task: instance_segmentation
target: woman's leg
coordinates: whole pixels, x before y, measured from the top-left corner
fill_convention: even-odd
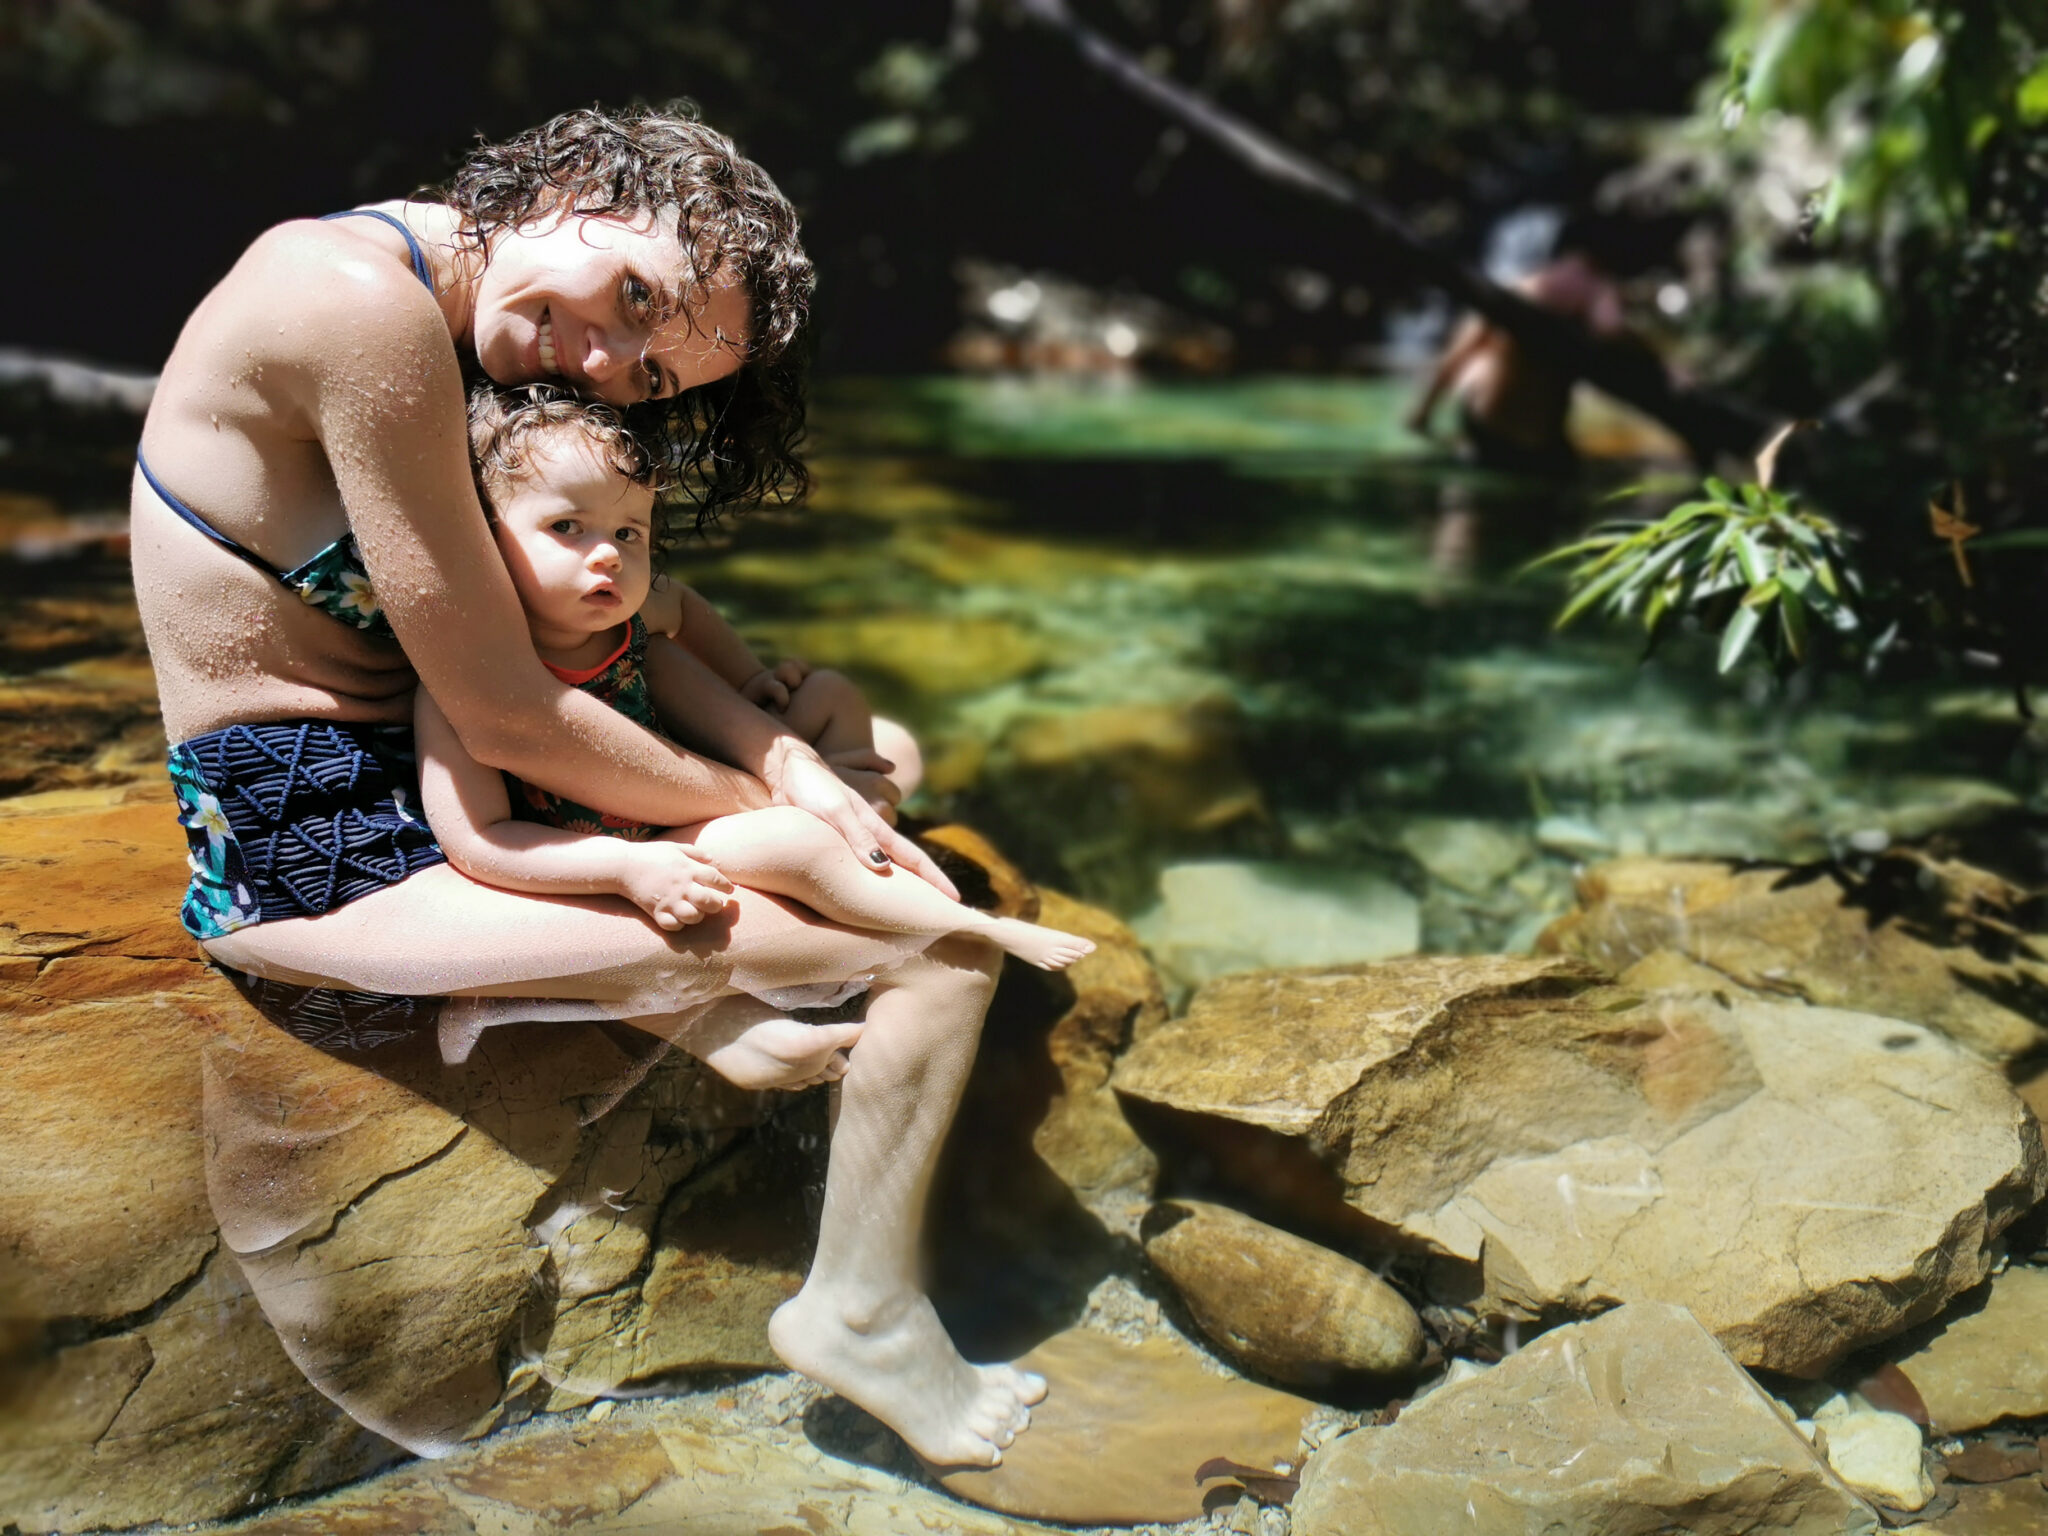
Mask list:
[[[674,840],[690,843],[734,883],[803,902],[834,921],[861,928],[931,936],[966,932],[989,940],[1007,952],[1049,971],[1063,969],[1094,949],[1092,941],[1040,925],[980,912],[948,898],[924,881],[898,869],[881,874],[863,865],[825,822],[800,810],[772,808],[722,817],[668,834]]]
[[[847,978],[889,967],[923,948],[929,939],[917,935],[857,932],[820,920],[768,895],[741,896],[723,913],[676,932],[664,933],[628,902],[608,897],[542,897],[505,891],[472,882],[448,866],[437,866],[322,916],[258,924],[207,943],[212,957],[239,970],[290,982],[400,995],[451,995],[580,999],[606,1005],[611,1017],[634,1018],[690,1012],[734,992],[756,993]]]
[[[870,997],[865,1033],[841,1084],[816,1257],[803,1288],[770,1321],[770,1341],[786,1363],[859,1404],[898,1432],[925,1460],[942,1465],[991,1465],[1029,1423],[1029,1405],[1045,1396],[1044,1380],[1006,1365],[975,1366],[960,1357],[923,1291],[919,1269],[923,1222],[938,1154],[964,1088],[998,969],[994,949],[969,939],[950,937],[878,978]]]

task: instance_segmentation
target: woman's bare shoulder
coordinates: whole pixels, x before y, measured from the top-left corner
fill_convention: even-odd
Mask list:
[[[447,321],[435,298],[421,282],[403,255],[395,253],[373,234],[350,229],[345,223],[303,219],[276,225],[257,236],[215,292],[223,322],[253,324],[269,331],[265,350],[303,351],[310,357],[332,357],[331,349],[337,341],[384,351],[432,340],[445,350],[450,339]]]

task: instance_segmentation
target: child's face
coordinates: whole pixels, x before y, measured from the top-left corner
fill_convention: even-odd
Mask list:
[[[619,473],[596,446],[577,431],[550,432],[530,446],[525,472],[493,496],[496,540],[537,638],[562,644],[616,626],[639,609],[649,593],[652,492]]]

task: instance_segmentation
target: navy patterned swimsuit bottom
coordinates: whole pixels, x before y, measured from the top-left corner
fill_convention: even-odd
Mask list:
[[[187,837],[192,878],[181,912],[181,923],[196,939],[211,939],[259,922],[322,914],[446,860],[422,814],[410,725],[299,721],[231,726],[180,742],[170,753],[169,768]]]

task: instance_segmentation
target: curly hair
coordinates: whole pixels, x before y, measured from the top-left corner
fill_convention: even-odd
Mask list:
[[[639,106],[612,114],[594,107],[567,112],[504,142],[479,145],[436,195],[460,215],[462,237],[486,256],[497,234],[563,207],[588,215],[676,212],[676,235],[690,259],[682,306],[692,316],[703,308],[710,282],[743,282],[752,300],[747,361],[735,375],[666,400],[633,405],[625,414],[649,453],[669,462],[669,494],[693,506],[699,528],[733,506],[799,500],[809,487],[801,452],[805,426],[806,327],[815,270],[799,243],[796,211],[764,171],[698,117],[694,104],[679,100],[661,108]]]
[[[620,475],[659,494],[672,488],[672,471],[655,455],[650,453],[615,408],[552,386],[534,385],[508,388],[481,382],[473,387],[468,402],[468,426],[472,468],[480,498],[489,512],[496,498],[529,473],[536,438],[560,432],[580,433]]]

